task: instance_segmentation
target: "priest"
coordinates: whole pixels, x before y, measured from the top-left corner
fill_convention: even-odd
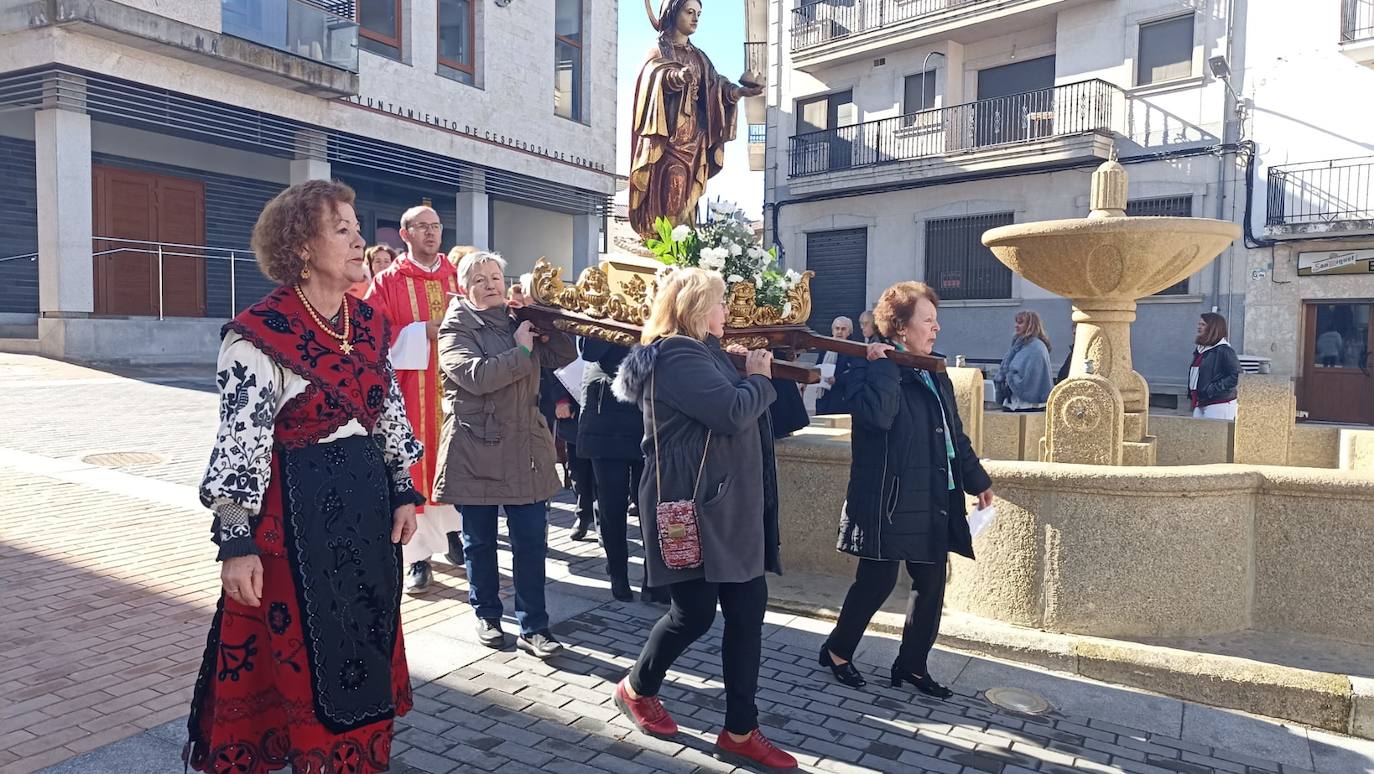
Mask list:
[[[429,557],[444,550],[447,560],[459,567],[464,567],[459,514],[452,505],[432,502],[431,495],[437,467],[440,432],[444,414],[436,341],[438,329],[452,296],[459,293],[456,268],[440,250],[443,227],[434,208],[417,205],[402,215],[400,235],[408,250],[374,278],[365,299],[389,318],[392,332],[391,359],[412,428],[424,447],[423,457],[410,470],[417,490],[427,501],[418,508],[417,532],[403,549],[406,570],[405,590],[412,595],[426,590],[432,578]]]

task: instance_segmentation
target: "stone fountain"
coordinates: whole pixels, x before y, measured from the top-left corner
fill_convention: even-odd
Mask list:
[[[1091,177],[1091,212],[1086,218],[1010,225],[989,230],[981,238],[1000,261],[1032,283],[1071,299],[1077,324],[1070,376],[1050,393],[1040,455],[1041,461],[1112,465],[1155,465],[1157,440],[1149,434],[1149,388],[1144,378],[1133,368],[1130,331],[1138,300],[1171,286],[1208,264],[1242,233],[1239,224],[1195,217],[1126,217],[1127,173],[1114,158],[1102,164]]]

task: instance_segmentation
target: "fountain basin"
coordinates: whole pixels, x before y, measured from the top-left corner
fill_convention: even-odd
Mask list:
[[[1232,222],[1180,217],[1099,217],[1008,225],[986,231],[981,239],[1002,263],[1038,286],[1081,303],[1100,305],[1106,302],[1131,302],[1164,290],[1199,270],[1242,234],[1240,226]]]

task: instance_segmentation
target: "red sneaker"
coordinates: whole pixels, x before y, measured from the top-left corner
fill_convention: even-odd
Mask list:
[[[794,757],[774,746],[759,730],[755,729],[744,742],[735,742],[724,729],[718,737],[715,748],[715,758],[744,767],[761,767],[771,772],[789,771],[795,769],[798,764]]]
[[[654,737],[667,738],[676,735],[679,729],[675,721],[666,711],[657,697],[642,697],[632,700],[625,688],[625,681],[623,680],[615,686],[614,701],[618,709],[642,732]]]

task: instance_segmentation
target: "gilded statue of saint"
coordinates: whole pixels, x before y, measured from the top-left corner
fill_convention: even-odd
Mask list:
[[[740,99],[762,94],[763,86],[735,84],[717,73],[708,56],[689,41],[698,25],[703,6],[699,0],[662,0],[659,13],[654,14],[649,0],[645,0],[646,10],[660,39],[650,52],[636,82],[632,132],[632,159],[629,183],[630,225],[642,236],[653,236],[655,219],[664,215],[675,225],[693,224],[697,202],[704,192],[707,180],[723,168],[725,144],[736,136],[736,106]]]

